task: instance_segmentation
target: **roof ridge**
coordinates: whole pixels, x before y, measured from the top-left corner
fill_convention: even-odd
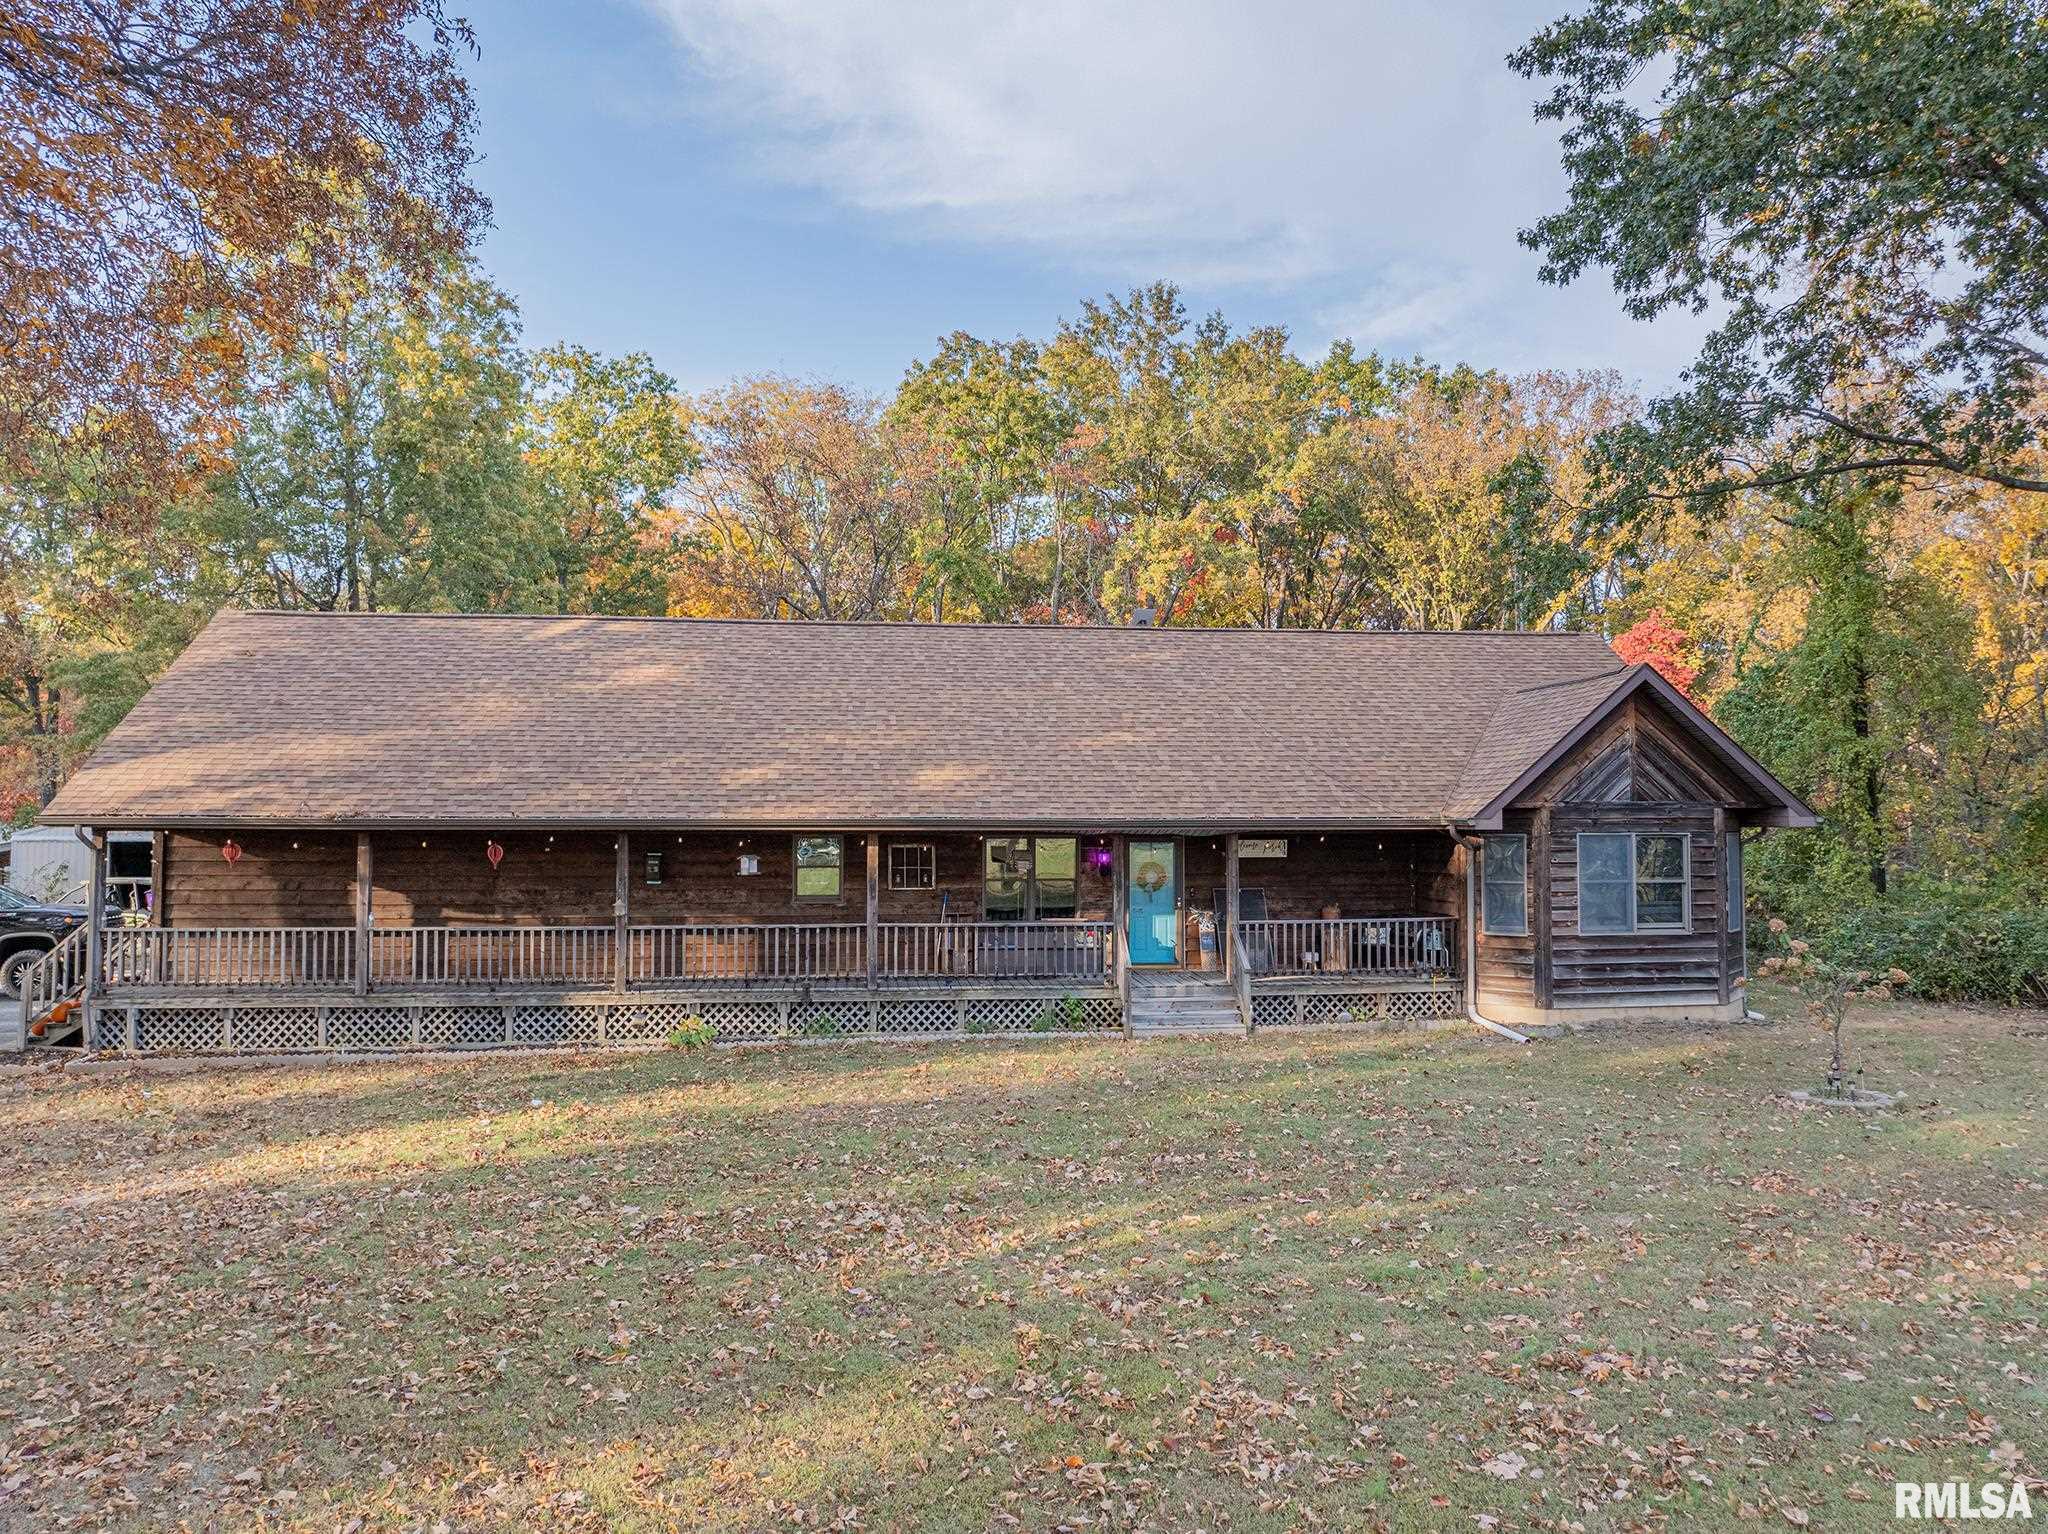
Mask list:
[[[1551,689],[1577,686],[1588,682],[1626,675],[1633,668],[1632,664],[1621,662],[1617,659],[1617,663],[1613,668],[1576,677],[1555,679],[1515,690],[1510,697],[1521,697]]]
[[[278,617],[329,620],[408,620],[600,623],[709,626],[716,625],[785,628],[870,628],[927,631],[1079,632],[1160,635],[1234,634],[1317,635],[1358,639],[1443,638],[1601,638],[1596,629],[1364,629],[1295,627],[1269,628],[1253,625],[1168,625],[1143,627],[1104,623],[1070,624],[983,621],[937,621],[892,619],[782,618],[626,614],[482,613],[360,611],[227,606],[215,616]]]

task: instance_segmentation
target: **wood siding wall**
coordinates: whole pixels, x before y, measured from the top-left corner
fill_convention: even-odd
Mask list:
[[[1713,1003],[1721,999],[1723,911],[1715,817],[1712,808],[1648,805],[1559,806],[1553,813],[1548,870],[1553,910],[1551,959],[1553,1004],[1560,1006],[1612,1005],[1649,1002]],[[1690,930],[1589,936],[1579,931],[1577,837],[1579,832],[1684,832],[1690,844]]]
[[[156,895],[159,919],[166,925],[196,927],[352,925],[356,843],[353,834],[262,832],[235,833],[242,856],[231,865],[222,855],[226,834],[173,832],[163,838],[163,865],[157,871]]]
[[[1333,903],[1344,917],[1427,915],[1462,916],[1463,894],[1450,865],[1456,846],[1444,832],[1385,832],[1290,835],[1285,859],[1241,858],[1241,889],[1262,891],[1272,918],[1314,918]],[[1196,910],[1212,910],[1214,894],[1226,881],[1221,837],[1200,836],[1186,839],[1185,897]]]
[[[487,860],[483,832],[372,833],[372,912],[379,926],[489,924],[605,925],[613,920],[617,838],[610,832],[499,833],[506,855],[495,870]],[[629,911],[635,923],[854,922],[865,916],[865,838],[846,836],[841,894],[836,901],[796,901],[794,889],[794,841],[788,834],[637,833],[630,837]],[[226,833],[168,834],[160,896],[165,924],[182,927],[353,925],[355,894],[355,836],[351,833],[235,833],[243,855],[231,865],[220,854]],[[963,834],[882,837],[880,917],[890,922],[977,918],[981,915],[983,838]],[[889,845],[900,841],[933,845],[937,885],[932,890],[894,891],[887,887]],[[1105,839],[1083,837],[1077,873],[1078,916],[1105,920],[1111,907],[1110,875],[1089,865],[1085,850]],[[647,853],[662,853],[661,884],[647,884]],[[738,871],[742,852],[760,857],[760,873],[743,877]]]
[[[604,925],[612,920],[616,838],[609,832],[499,833],[506,855],[495,870],[484,853],[490,837],[478,832],[372,833],[372,912],[379,926],[489,924]],[[865,842],[861,835],[847,835],[841,896],[831,903],[795,900],[793,839],[788,835],[642,832],[630,835],[629,913],[636,924],[859,921],[864,915]],[[355,839],[352,833],[247,833],[234,836],[244,855],[232,866],[220,856],[226,833],[168,834],[160,894],[165,924],[184,927],[352,925],[355,899]],[[1463,882],[1449,836],[1434,832],[1289,837],[1287,858],[1244,860],[1243,885],[1263,892],[1275,917],[1314,917],[1331,903],[1345,916],[1463,914]],[[983,838],[978,832],[882,837],[880,917],[891,922],[982,917]],[[1185,895],[1192,908],[1206,911],[1225,878],[1220,836],[1186,839]],[[933,846],[937,887],[919,892],[887,888],[889,846],[901,842]],[[1106,920],[1114,903],[1110,874],[1092,867],[1086,851],[1108,839],[1082,835],[1077,880],[1078,915]],[[648,853],[662,853],[662,883],[646,883]],[[760,857],[758,875],[737,873],[742,852]]]

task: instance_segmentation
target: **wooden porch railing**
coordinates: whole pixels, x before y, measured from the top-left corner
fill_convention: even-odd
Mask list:
[[[1247,920],[1240,923],[1250,973],[1257,975],[1321,973],[1388,977],[1453,976],[1459,973],[1458,920],[1450,917],[1382,917],[1368,918]]]
[[[360,956],[354,927],[105,929],[102,974],[108,988],[173,987],[351,989],[359,960],[366,962],[368,987],[557,984],[611,986],[618,980],[616,929],[610,926],[462,926],[371,929],[366,954]],[[625,977],[629,984],[676,982],[860,982],[869,974],[865,924],[732,924],[633,926],[626,930]],[[876,927],[875,978],[890,981],[932,978],[1024,978],[1104,983],[1113,966],[1112,926],[1107,921],[882,923]]]
[[[464,926],[373,929],[370,935],[372,984],[485,985],[540,983],[611,984],[615,975],[615,930],[610,926]]]
[[[211,986],[239,988],[291,987],[345,987],[353,984],[356,946],[354,929],[333,927],[147,928],[108,927],[102,933],[102,975],[106,985]]]
[[[1107,979],[1112,967],[1111,924],[1105,921],[1049,920],[1033,922],[966,922],[882,923],[879,928],[878,976],[891,979],[947,976],[1068,979],[1100,982]]]
[[[864,924],[789,924],[638,925],[628,930],[628,983],[674,980],[765,981],[855,980],[866,977],[866,930]]]
[[[23,983],[24,1025],[31,1025],[46,1016],[58,1002],[74,997],[80,992],[88,968],[87,949],[88,930],[81,925],[68,934],[49,952],[40,957],[26,972]]]

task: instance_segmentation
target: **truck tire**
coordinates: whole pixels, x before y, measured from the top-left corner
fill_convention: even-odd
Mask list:
[[[0,990],[9,1000],[20,1000],[23,994],[25,975],[28,968],[51,949],[45,946],[25,946],[14,951],[0,961]]]

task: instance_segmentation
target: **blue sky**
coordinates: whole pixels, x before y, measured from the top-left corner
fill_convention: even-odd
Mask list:
[[[481,113],[479,180],[497,208],[483,263],[520,300],[531,344],[568,340],[610,352],[644,350],[692,390],[760,371],[826,378],[884,393],[943,332],[1045,336],[1086,297],[1158,277],[1179,282],[1197,312],[1220,307],[1234,324],[1283,323],[1305,355],[1343,334],[1382,352],[1502,367],[1611,367],[1648,389],[1668,385],[1693,352],[1699,329],[1686,321],[1632,324],[1600,277],[1561,291],[1541,284],[1514,231],[1562,200],[1554,133],[1528,113],[1535,90],[1500,60],[1564,3],[1262,4],[792,0],[471,0],[482,56],[469,66]]]

